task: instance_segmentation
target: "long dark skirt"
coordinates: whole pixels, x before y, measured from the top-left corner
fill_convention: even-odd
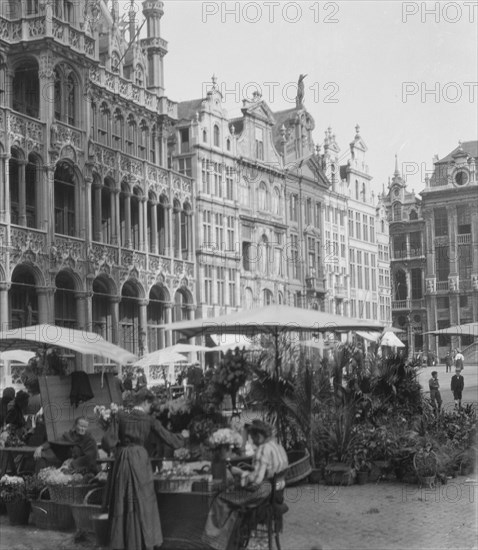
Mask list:
[[[214,500],[208,515],[204,532],[202,538],[203,543],[216,550],[223,550],[228,548],[239,516],[237,509],[243,506],[251,506],[262,503],[271,494],[271,484],[268,482],[264,482],[254,491],[250,491],[246,489],[238,489],[221,493]]]
[[[118,453],[114,464],[113,481],[109,503],[110,541],[111,550],[152,550],[156,546],[161,546],[163,541],[156,495],[154,489],[153,473],[147,452],[144,447],[135,445],[121,448]]]

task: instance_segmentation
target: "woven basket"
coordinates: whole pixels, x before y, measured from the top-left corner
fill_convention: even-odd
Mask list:
[[[33,524],[39,529],[56,530],[62,531],[65,530],[70,530],[74,528],[74,523],[72,513],[69,506],[52,501],[47,498],[49,496],[46,493],[47,489],[45,487],[41,492],[38,500],[31,501],[31,515]]]
[[[94,533],[95,531],[93,517],[101,514],[102,506],[101,507],[102,500],[103,488],[100,487],[89,491],[83,499],[83,503],[79,504],[75,503],[70,505],[71,510],[76,528],[78,530]]]
[[[82,503],[87,493],[92,489],[92,485],[57,485],[47,484],[51,500],[55,502],[67,504]]]
[[[289,465],[287,469],[286,468],[285,479],[286,485],[292,485],[308,477],[312,471],[309,452],[307,450],[303,451],[293,451],[288,453]]]

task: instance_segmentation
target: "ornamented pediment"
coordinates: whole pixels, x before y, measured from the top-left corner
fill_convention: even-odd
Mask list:
[[[255,101],[243,100],[244,107],[242,108],[242,112],[245,116],[248,115],[253,117],[266,122],[272,126],[276,123],[273,113],[267,104],[263,101]]]

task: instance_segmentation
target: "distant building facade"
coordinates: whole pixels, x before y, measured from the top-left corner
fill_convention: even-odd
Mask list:
[[[405,329],[408,336],[409,352],[427,350],[442,359],[450,348],[460,347],[464,350],[470,346],[470,354],[476,354],[472,337],[454,337],[421,335],[429,331],[447,327],[451,325],[477,321],[478,317],[478,184],[476,170],[478,159],[478,141],[463,142],[443,159],[435,158],[433,174],[426,178],[426,187],[420,194],[421,198],[416,197],[414,192],[408,192],[397,167],[384,202],[389,214],[390,229],[392,282],[393,295],[392,310],[394,325]]]

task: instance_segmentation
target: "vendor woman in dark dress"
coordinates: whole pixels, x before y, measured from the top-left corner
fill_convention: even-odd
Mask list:
[[[150,433],[157,436],[165,443],[175,448],[183,447],[184,443],[183,438],[170,432],[157,420],[149,414],[154,400],[154,394],[146,389],[142,389],[135,395],[137,405],[130,411],[119,411],[116,423],[112,424],[112,428],[103,440],[103,445],[108,451],[117,444],[109,504],[110,546],[111,550],[150,550],[161,545],[163,541],[156,495],[154,488],[153,473],[149,456],[144,445]]]

